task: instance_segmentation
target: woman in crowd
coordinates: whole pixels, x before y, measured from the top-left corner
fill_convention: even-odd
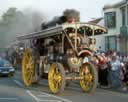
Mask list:
[[[123,80],[125,84],[125,88],[126,87],[128,86],[128,55],[127,58],[126,62],[124,62],[125,66],[124,64],[125,69],[124,76],[124,80]]]
[[[126,91],[127,89],[126,84],[126,80],[125,76],[126,72],[126,68],[124,62],[121,62],[121,66],[120,75],[121,84],[123,91]]]
[[[107,58],[103,52],[100,56],[99,54],[99,68],[98,73],[99,71],[98,75],[99,73],[99,83],[101,87],[106,88],[108,87],[108,69]]]
[[[113,55],[111,60],[110,63],[111,70],[110,71],[111,85],[112,88],[119,88],[121,84],[120,77],[120,72],[121,68],[120,70],[121,66],[120,68],[121,62],[120,64],[119,58],[118,60],[116,55]]]

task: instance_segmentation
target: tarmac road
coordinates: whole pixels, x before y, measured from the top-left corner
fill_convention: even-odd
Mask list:
[[[33,86],[28,88],[24,87],[24,86],[21,79],[21,73],[17,71],[15,76],[11,78],[7,77],[0,77],[0,102],[128,102],[128,94],[120,93],[116,92],[108,91],[101,89],[97,89],[96,92],[95,92],[91,94],[87,94],[83,92],[82,91],[79,86],[78,84],[73,84],[65,89],[65,90],[62,94],[56,95],[51,94],[49,90],[47,85],[47,81],[45,80],[39,81],[41,82],[37,85],[33,85]]]

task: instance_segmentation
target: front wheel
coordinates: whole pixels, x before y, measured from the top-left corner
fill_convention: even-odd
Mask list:
[[[96,68],[93,66],[93,64],[87,62],[87,63],[82,64],[82,66],[80,68],[79,74],[81,78],[80,81],[80,85],[84,92],[90,93],[94,91],[96,88],[98,79],[97,72]]]
[[[54,94],[63,92],[65,87],[65,71],[62,65],[63,64],[57,63],[53,63],[55,64],[51,64],[48,72],[48,81],[49,87],[52,93],[54,93]]]

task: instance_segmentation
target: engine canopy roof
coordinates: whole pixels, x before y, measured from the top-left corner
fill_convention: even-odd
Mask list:
[[[103,34],[107,32],[107,29],[104,27],[97,25],[89,23],[65,23],[61,25],[56,25],[56,26],[45,29],[38,32],[36,32],[28,34],[22,35],[17,37],[18,40],[23,40],[39,38],[44,38],[54,36],[59,34],[63,34],[63,32],[69,33],[69,32],[73,33],[77,33],[75,32],[82,34],[82,33],[86,33],[86,35],[91,36],[92,36],[94,31],[94,35],[97,35]]]

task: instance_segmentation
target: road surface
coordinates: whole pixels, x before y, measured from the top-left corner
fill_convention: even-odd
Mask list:
[[[82,91],[79,86],[78,84],[73,84],[65,89],[65,90],[62,94],[56,95],[51,94],[48,88],[47,84],[47,80],[41,80],[39,84],[38,85],[34,85],[30,87],[25,87],[21,79],[21,73],[17,71],[14,77],[0,77],[0,102],[128,102],[128,94],[121,93],[109,91],[101,89],[97,89],[96,92],[95,92],[91,94],[87,94],[83,92]]]

